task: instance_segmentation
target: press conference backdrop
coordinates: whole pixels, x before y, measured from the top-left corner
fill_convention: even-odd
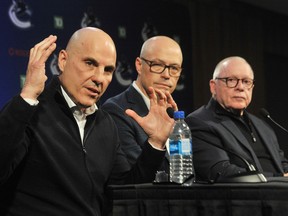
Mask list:
[[[117,60],[117,69],[115,72],[113,80],[100,102],[101,104],[108,98],[127,88],[136,77],[136,73],[134,65],[135,58],[139,55],[142,43],[148,38],[155,35],[166,35],[171,37],[178,41],[183,51],[184,59],[183,68],[184,66],[183,75],[180,79],[174,96],[179,108],[187,112],[191,112],[193,107],[192,100],[192,84],[190,60],[191,58],[191,37],[189,27],[189,12],[184,6],[165,0],[128,0],[124,1],[114,0],[52,0],[46,1],[24,0],[3,0],[0,4],[0,21],[1,25],[0,56],[0,107],[2,107],[10,98],[19,93],[25,79],[25,74],[29,56],[29,50],[37,43],[49,35],[53,34],[58,36],[57,45],[57,49],[48,60],[46,66],[46,73],[49,79],[54,74],[59,73],[57,66],[57,56],[60,50],[65,48],[67,42],[74,31],[80,28],[89,26],[98,27],[110,34],[116,44],[118,57]]]

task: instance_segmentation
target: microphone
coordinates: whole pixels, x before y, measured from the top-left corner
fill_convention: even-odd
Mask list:
[[[170,118],[174,118],[174,109],[172,107],[168,107],[166,110],[166,111]]]
[[[276,125],[283,130],[288,133],[288,130],[286,129],[278,123],[272,119],[269,113],[265,108],[261,108],[260,110],[260,114],[264,117],[268,119]]]
[[[256,168],[245,159],[245,158],[231,150],[217,145],[202,138],[199,137],[195,137],[211,145],[224,151],[233,155],[238,158],[246,165],[249,170],[248,172],[245,172],[221,178],[222,179],[216,179],[214,182],[213,180],[209,183],[258,183],[267,182],[267,180],[266,178],[262,173],[255,169]],[[197,176],[196,174],[196,178],[197,180]]]

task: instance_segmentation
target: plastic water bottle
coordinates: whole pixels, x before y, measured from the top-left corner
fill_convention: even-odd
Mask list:
[[[170,182],[173,182],[181,184],[186,180],[193,175],[192,144],[192,139],[191,132],[188,126],[184,120],[185,115],[184,111],[175,111],[174,114],[175,124],[173,128],[172,132],[169,137],[169,141],[170,163]]]

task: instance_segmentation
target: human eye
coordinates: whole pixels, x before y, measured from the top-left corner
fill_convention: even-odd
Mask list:
[[[236,81],[239,79],[235,78],[230,77],[226,78],[227,82],[232,83],[238,82]]]
[[[106,66],[104,69],[105,72],[112,73],[115,71],[115,67],[113,66]]]
[[[164,65],[160,63],[154,62],[153,63],[152,61],[151,66],[159,67],[163,67]]]
[[[88,66],[93,65],[93,62],[91,61],[85,61],[86,65],[90,65]]]
[[[245,84],[249,84],[253,82],[249,79],[243,79],[243,81]]]
[[[243,79],[243,83],[248,86],[252,85],[253,81],[250,79]]]
[[[170,70],[176,73],[180,72],[181,68],[180,67],[176,65],[172,65],[171,67],[170,65]]]
[[[91,66],[96,66],[97,68],[98,64],[97,61],[96,61],[93,59],[85,59],[84,61],[86,65],[90,67]]]
[[[165,65],[160,63],[152,62],[151,65],[151,69],[154,71],[158,72],[162,72],[163,70],[164,67],[165,69]]]

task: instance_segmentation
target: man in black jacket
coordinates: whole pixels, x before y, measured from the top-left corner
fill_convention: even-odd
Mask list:
[[[266,122],[247,112],[247,108],[251,102],[254,85],[254,74],[252,69],[245,59],[237,56],[232,56],[223,60],[216,66],[213,77],[210,81],[210,89],[212,97],[207,105],[202,107],[188,115],[186,120],[193,134],[193,157],[196,176],[196,180],[208,182],[229,181],[227,178],[249,171],[249,167],[242,160],[246,161],[267,177],[276,176],[284,176],[288,171],[288,162],[285,158],[283,153],[280,149],[276,136],[272,128],[268,126]]]
[[[90,215],[100,215],[103,210],[103,199],[106,185],[110,183],[117,184],[151,182],[166,153],[160,150],[165,148],[165,144],[174,121],[167,114],[165,109],[169,106],[176,106],[170,94],[149,88],[149,96],[151,104],[151,109],[148,115],[141,117],[131,110],[125,112],[137,121],[144,129],[148,135],[143,152],[140,157],[137,164],[131,168],[120,148],[117,129],[113,120],[106,112],[98,108],[96,103],[105,91],[111,81],[116,63],[116,50],[113,40],[103,30],[88,27],[79,30],[74,33],[68,43],[66,49],[59,52],[58,65],[61,72],[59,76],[53,78],[50,84],[46,88],[45,62],[55,49],[56,36],[51,35],[36,45],[30,50],[30,54],[25,83],[20,94],[14,97],[3,109],[0,114],[0,181],[1,185],[0,194],[1,215],[65,215],[69,216]]]

